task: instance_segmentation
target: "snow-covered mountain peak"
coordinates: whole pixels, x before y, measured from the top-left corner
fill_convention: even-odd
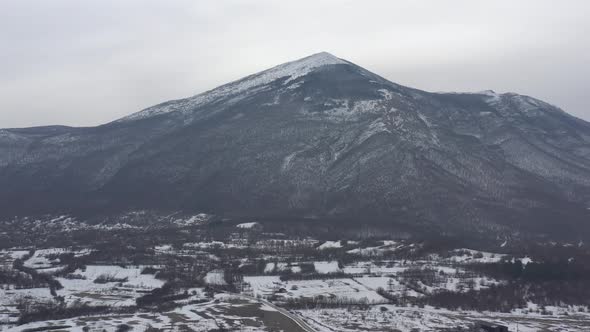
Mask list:
[[[209,91],[197,95],[184,100],[182,107],[172,107],[167,103],[161,104],[130,115],[117,121],[128,121],[141,119],[175,111],[187,111],[204,104],[218,100],[235,96],[241,96],[233,100],[235,101],[246,96],[248,91],[255,91],[279,79],[284,79],[283,84],[287,84],[310,73],[318,68],[330,65],[349,64],[349,63],[326,52],[320,52],[294,61],[285,63],[221,86]]]
[[[347,64],[349,63],[336,57],[326,52],[313,54],[313,55],[279,65],[229,84],[225,86],[235,89],[239,89],[241,91],[253,87],[270,83],[278,79],[287,78],[285,82],[286,83],[308,74],[318,68],[329,65]]]
[[[270,69],[289,69],[294,71],[293,74],[297,74],[299,70],[300,71],[311,70],[325,65],[342,64],[346,64],[347,62],[327,52],[320,52],[297,60],[280,65]]]
[[[54,213],[102,214],[131,208],[190,213],[201,211],[252,218],[275,218],[281,219],[317,216],[318,222],[375,220],[377,226],[400,220],[400,229],[434,229],[480,236],[538,232],[551,235],[557,232],[590,238],[587,207],[590,200],[590,124],[532,97],[506,92],[433,93],[398,85],[354,64],[327,53],[319,53],[253,74],[196,96],[162,103],[113,124],[92,128],[44,127],[0,130],[0,216]]]

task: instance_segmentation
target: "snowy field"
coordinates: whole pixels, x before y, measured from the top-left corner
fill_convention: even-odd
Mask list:
[[[24,257],[29,254],[29,250],[23,250],[15,249],[13,250],[1,250],[0,253],[0,267],[10,268],[16,259],[20,259]]]
[[[399,307],[391,305],[372,306],[369,310],[328,309],[298,310],[298,314],[304,317],[305,321],[319,332],[353,332],[364,331],[383,332],[398,331],[403,332],[426,331],[437,331],[450,328],[467,327],[478,321],[496,322],[509,327],[510,331],[529,332],[547,332],[551,331],[568,332],[577,332],[590,331],[590,314],[579,314],[564,316],[525,315],[516,313],[507,314],[495,313],[480,313],[468,311],[457,312],[429,307],[422,308],[414,307]]]
[[[115,332],[123,326],[128,326],[134,331],[144,331],[150,328],[160,329],[166,331],[192,331],[196,332],[219,331],[225,330],[230,331],[255,332],[266,331],[282,331],[305,332],[290,320],[286,318],[275,309],[265,304],[239,297],[239,298],[219,293],[214,299],[208,302],[197,304],[189,304],[163,312],[149,312],[129,314],[113,314],[36,322],[23,325],[4,330],[0,327],[0,331],[10,332],[25,331],[33,329],[41,329],[67,331],[73,332],[98,331]]]
[[[125,267],[105,265],[89,265],[83,270],[76,270],[72,275],[77,279],[69,279],[61,277],[57,279],[64,288],[57,291],[58,295],[64,296],[67,302],[79,301],[96,305],[127,306],[135,304],[135,299],[154,289],[162,286],[164,281],[156,279],[150,274],[140,274],[144,267]],[[100,278],[108,280],[116,280],[118,281],[104,282],[96,283]]]
[[[64,268],[65,266],[61,264],[60,260],[58,256],[65,254],[71,254],[77,257],[86,256],[92,252],[88,249],[74,250],[67,248],[51,248],[49,249],[42,249],[36,250],[32,256],[23,263],[25,267],[36,269],[40,273],[52,274],[58,272]]]
[[[319,332],[381,331],[386,332],[436,331],[443,328],[466,327],[478,319],[502,323],[520,331],[590,331],[587,306],[542,307],[530,302],[525,306],[522,301],[511,313],[465,311],[434,308],[424,304],[435,304],[439,297],[446,301],[450,291],[455,297],[469,291],[480,291],[495,285],[510,286],[501,274],[484,274],[479,264],[508,263],[518,260],[525,266],[532,262],[542,262],[537,255],[510,255],[504,249],[483,251],[459,247],[434,250],[423,243],[412,243],[407,240],[384,240],[316,239],[309,237],[289,238],[280,232],[263,233],[263,224],[253,223],[228,224],[229,232],[225,239],[207,234],[192,233],[184,229],[175,236],[165,237],[157,232],[158,240],[144,244],[140,242],[127,246],[119,257],[116,250],[109,251],[105,246],[83,249],[84,245],[59,244],[56,248],[32,250],[17,248],[0,251],[0,267],[13,274],[24,273],[20,283],[5,277],[6,284],[0,284],[0,322],[15,324],[20,314],[26,317],[23,304],[44,305],[59,303],[67,308],[82,304],[112,308],[107,312],[97,307],[90,316],[30,323],[11,329],[16,332],[39,328],[63,331],[117,331],[123,323],[136,331],[143,331],[150,327],[176,331],[209,331],[213,330],[258,331],[287,331],[304,332],[290,315],[296,314]],[[137,299],[164,285],[167,280],[172,288],[165,288],[163,311],[151,304],[137,306]],[[114,265],[129,260],[144,265]],[[24,267],[13,264],[18,258],[23,259]],[[286,308],[313,308],[293,310],[285,313]],[[51,294],[49,285],[53,285],[55,294]],[[27,277],[35,282],[25,283]],[[54,287],[57,281],[62,287]]]
[[[271,276],[254,276],[244,278],[244,282],[250,285],[248,292],[255,297],[269,297],[278,292],[284,299],[293,298],[312,298],[322,296],[328,299],[339,300],[365,300],[371,303],[382,303],[386,300],[375,292],[377,291],[371,287],[350,278],[345,278],[318,280],[297,280],[281,281],[279,277]]]

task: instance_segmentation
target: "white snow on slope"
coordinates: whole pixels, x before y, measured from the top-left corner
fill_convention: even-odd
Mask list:
[[[499,262],[507,255],[469,249],[465,248],[454,250],[455,255],[449,257],[449,260],[454,262],[461,263],[472,263],[476,262],[481,263],[494,263]]]
[[[256,227],[257,225],[261,225],[257,222],[246,222],[248,223],[243,223],[236,225],[237,228],[248,229],[250,229]]]
[[[316,248],[319,250],[329,249],[332,248],[342,248],[342,244],[341,241],[327,241]]]
[[[318,262],[314,262],[314,265],[316,272],[324,274],[331,273],[341,272],[337,261],[316,261]]]
[[[193,109],[198,106],[217,100],[234,96],[233,102],[237,101],[245,97],[244,92],[254,89],[263,87],[274,81],[282,78],[286,78],[284,85],[298,78],[306,75],[317,68],[328,65],[341,64],[348,63],[326,52],[322,52],[294,61],[285,63],[264,71],[249,76],[186,99],[177,101],[173,103],[166,103],[155,106],[130,115],[117,121],[120,122],[137,120],[176,111],[187,111]]]
[[[154,275],[141,273],[145,266],[124,267],[111,265],[88,265],[83,269],[79,269],[73,272],[70,276],[76,276],[76,278],[57,277],[56,279],[64,287],[58,291],[58,295],[63,297],[67,303],[78,301],[95,305],[124,306],[135,305],[135,299],[150,291],[163,285],[164,281],[156,279]],[[98,283],[93,282],[101,277],[107,277],[117,281]]]

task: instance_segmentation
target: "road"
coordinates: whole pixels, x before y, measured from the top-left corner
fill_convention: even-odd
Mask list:
[[[271,302],[263,299],[239,293],[235,293],[217,289],[217,291],[232,295],[233,296],[240,297],[249,301],[253,301],[261,303],[267,305],[291,320],[302,329],[306,332],[319,332],[313,328],[297,315],[292,313],[285,309],[277,306]]]
[[[251,297],[247,297],[250,299],[255,300],[261,303],[268,305],[293,321],[306,332],[317,332],[317,331],[307,324],[305,321],[295,314],[294,314],[283,308],[281,308],[268,301],[263,299],[259,299]],[[240,295],[243,296],[245,295]]]
[[[236,293],[223,290],[212,287],[217,291],[222,293],[231,294],[229,295],[240,297],[247,300],[261,303],[267,305],[291,320],[302,329],[306,332],[319,332],[313,328],[297,315],[292,313],[285,309],[277,306],[271,302],[261,298],[258,298],[240,293]]]

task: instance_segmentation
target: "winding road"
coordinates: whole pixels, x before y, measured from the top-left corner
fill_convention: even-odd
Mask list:
[[[283,308],[277,306],[271,302],[262,298],[258,298],[240,293],[229,292],[221,289],[215,289],[219,292],[228,294],[250,301],[252,301],[264,304],[270,307],[291,320],[305,332],[319,332],[313,328],[308,324],[301,318],[295,314],[294,314]],[[290,330],[285,332],[291,332]]]
[[[279,307],[268,301],[263,299],[259,299],[252,297],[244,296],[251,300],[254,300],[269,306],[290,319],[294,322],[306,332],[318,332],[305,322],[305,321],[295,314],[294,314],[283,308]],[[239,296],[243,296],[245,295],[241,295]]]

